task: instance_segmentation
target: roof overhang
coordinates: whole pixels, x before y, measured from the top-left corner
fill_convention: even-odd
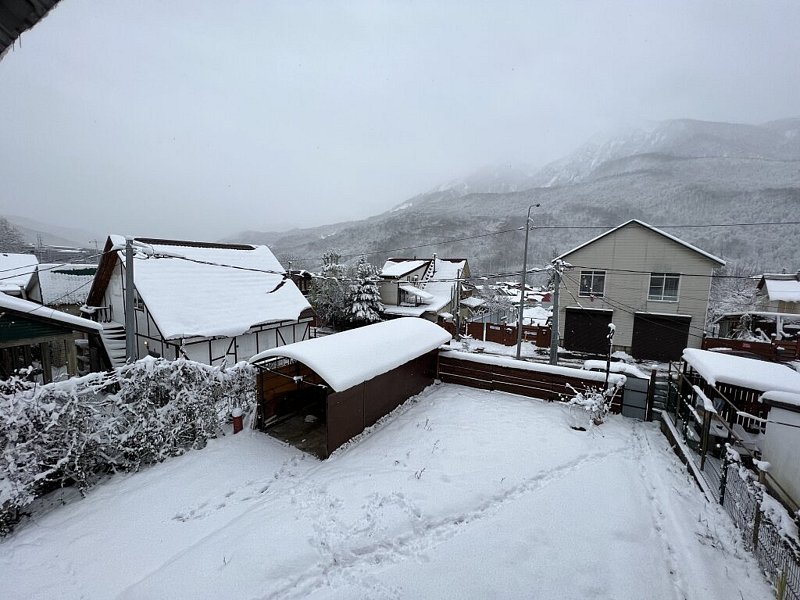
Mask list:
[[[720,267],[726,264],[724,260],[700,249],[674,236],[644,222],[636,219],[632,219],[613,228],[554,258],[553,261],[566,259],[566,257],[583,248],[623,228],[633,224],[638,225],[653,232],[673,241],[686,248],[697,253],[715,263]]]
[[[427,320],[413,317],[406,317],[366,326],[339,333],[282,346],[259,353],[250,359],[250,363],[258,363],[270,358],[281,357],[294,359],[312,369],[336,392],[341,392],[394,369],[440,347],[452,337],[446,330]]]
[[[22,33],[36,25],[60,0],[6,0],[0,4],[0,60],[5,53],[16,41]]]

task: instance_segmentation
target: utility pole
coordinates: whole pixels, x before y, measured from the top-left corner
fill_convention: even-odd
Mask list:
[[[134,282],[134,267],[133,236],[126,237],[125,260],[125,296],[124,300],[125,308],[126,355],[127,362],[132,364],[136,359],[135,325],[134,302],[135,285]]]
[[[554,278],[554,287],[552,307],[553,313],[551,320],[551,342],[549,362],[552,365],[558,365],[559,327],[559,298],[561,278],[561,270],[562,266],[561,261],[555,261],[553,272]]]
[[[521,355],[521,350],[523,323],[527,268],[528,245],[530,226],[530,215],[532,207],[539,207],[539,203],[528,207],[525,225],[525,239],[523,259],[523,265],[521,283],[521,289],[517,325],[517,336],[516,359],[520,361]]]

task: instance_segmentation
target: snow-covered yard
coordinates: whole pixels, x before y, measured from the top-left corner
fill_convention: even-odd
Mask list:
[[[0,544],[0,574],[3,598],[412,598],[601,598],[697,599],[768,598],[772,596],[752,557],[742,550],[736,530],[718,506],[706,502],[655,426],[613,416],[602,426],[582,432],[569,428],[575,417],[567,406],[450,385],[433,386],[322,463],[259,433],[246,433],[210,442],[209,446],[136,474],[117,476],[89,491],[88,497],[39,516]]]

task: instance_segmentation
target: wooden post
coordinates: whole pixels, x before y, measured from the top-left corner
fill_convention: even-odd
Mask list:
[[[76,376],[78,372],[77,357],[76,348],[73,337],[69,336],[64,338],[64,343],[66,347],[67,363],[67,370],[70,377]]]
[[[44,384],[52,382],[52,367],[50,349],[50,342],[43,342],[39,344],[40,349],[43,374],[42,375]]]
[[[702,440],[701,445],[701,455],[700,470],[703,470],[706,459],[708,448],[709,435],[710,431],[711,414],[708,410],[704,411]]]
[[[645,418],[646,421],[652,421],[652,411],[654,403],[657,369],[652,369],[650,377],[646,401]]]
[[[728,468],[731,462],[728,450],[730,445],[726,443],[724,447],[724,452],[721,470],[719,489],[719,503],[724,506],[724,503],[728,472]]]

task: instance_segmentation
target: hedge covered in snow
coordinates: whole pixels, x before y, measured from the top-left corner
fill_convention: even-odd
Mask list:
[[[251,365],[242,363],[227,369],[181,359],[175,361],[147,358],[107,373],[94,373],[83,377],[41,386],[19,377],[0,382],[0,536],[8,533],[18,519],[21,510],[42,493],[59,485],[75,484],[83,491],[92,485],[101,473],[138,470],[142,465],[155,463],[205,445],[208,439],[222,435],[224,424],[230,421],[231,409],[238,407],[246,411],[255,403],[255,372]]]

